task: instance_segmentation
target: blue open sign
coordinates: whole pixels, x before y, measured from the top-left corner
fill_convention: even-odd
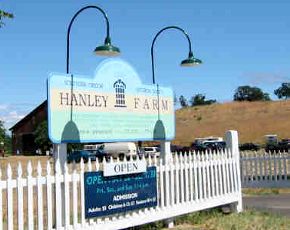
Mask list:
[[[156,171],[156,167],[148,167],[147,171],[143,173],[131,175],[108,177],[104,177],[102,172],[85,172],[84,176],[85,196],[85,217],[89,218],[107,215],[149,207],[157,206],[157,192]]]

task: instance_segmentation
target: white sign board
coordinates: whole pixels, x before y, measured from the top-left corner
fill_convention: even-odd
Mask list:
[[[146,172],[147,167],[145,159],[140,161],[136,161],[112,162],[105,164],[104,165],[104,173],[103,175],[104,177],[121,175],[132,174]]]
[[[50,140],[54,143],[87,143],[96,142],[137,141],[168,140],[174,139],[175,135],[174,96],[172,89],[155,85],[144,85],[141,81],[137,73],[131,65],[120,59],[107,59],[98,66],[94,77],[86,77],[70,74],[60,74],[52,73],[48,81],[48,128]]]

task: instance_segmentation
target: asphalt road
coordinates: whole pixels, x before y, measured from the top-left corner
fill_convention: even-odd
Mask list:
[[[286,216],[290,218],[290,195],[288,192],[287,194],[267,195],[247,196],[243,197],[243,204],[244,208],[252,208],[263,211],[268,211],[272,213],[280,214],[284,216]]]

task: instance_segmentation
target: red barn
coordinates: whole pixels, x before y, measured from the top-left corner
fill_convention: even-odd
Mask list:
[[[12,133],[12,150],[13,154],[15,154],[19,151],[20,154],[35,153],[37,148],[36,144],[35,143],[35,138],[34,133],[40,123],[46,120],[47,120],[47,101],[45,101],[37,107],[35,109],[9,129]]]

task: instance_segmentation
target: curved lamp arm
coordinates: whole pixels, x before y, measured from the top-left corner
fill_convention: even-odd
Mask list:
[[[191,42],[191,41],[187,33],[181,28],[177,26],[169,26],[160,30],[155,36],[152,42],[151,49],[151,56],[152,72],[152,76],[153,84],[155,84],[155,80],[154,63],[154,54],[153,50],[155,42],[158,36],[164,31],[170,29],[176,29],[182,32],[186,37],[188,41],[189,49],[189,51],[188,58],[182,61],[181,64],[183,66],[190,66],[203,63],[200,60],[193,57]]]
[[[109,21],[107,15],[100,7],[91,5],[93,6],[87,6],[82,8],[77,12],[75,14],[72,18],[69,24],[67,32],[67,40],[66,65],[66,70],[68,74],[69,72],[69,59],[70,51],[69,53],[70,35],[71,27],[74,21],[79,14],[83,11],[87,9],[92,8],[96,9],[101,12],[104,17],[106,21],[106,31],[105,46],[107,46],[104,50],[104,46],[100,47],[100,49],[98,50],[98,46],[95,51],[97,52],[98,51],[107,51],[107,53],[103,54],[104,55],[109,55],[108,51],[109,52],[116,52],[113,54],[114,53],[109,53],[113,56],[119,54],[120,50],[116,47],[111,46],[111,42],[110,35],[109,30],[110,32]],[[101,53],[98,54],[100,54],[102,55]]]

